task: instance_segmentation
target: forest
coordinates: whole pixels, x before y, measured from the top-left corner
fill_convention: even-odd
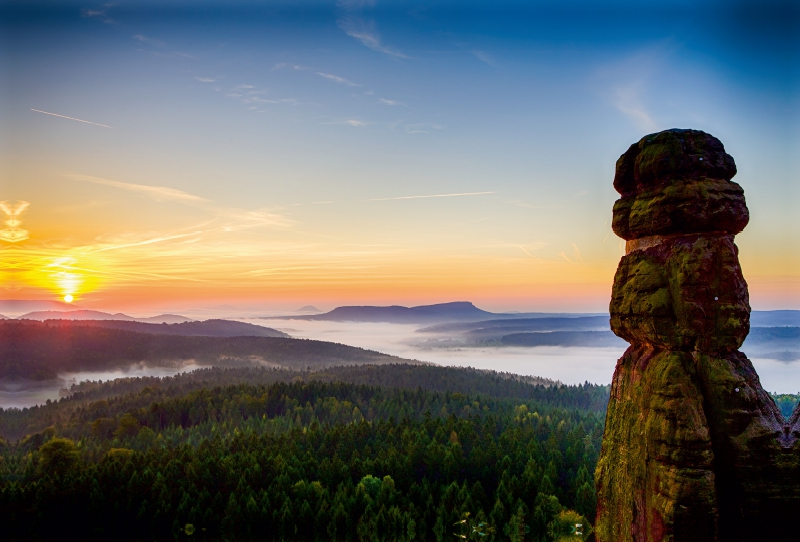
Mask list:
[[[588,531],[595,509],[593,473],[599,449],[609,388],[602,386],[545,386],[503,373],[416,365],[394,364],[328,368],[323,372],[244,368],[209,369],[167,378],[132,378],[110,383],[85,383],[71,388],[69,397],[30,409],[0,411],[0,510],[4,510],[4,535],[14,540],[44,539],[69,533],[80,539],[163,540],[452,540],[457,535],[492,540],[552,541],[564,536],[576,539],[575,523]]]

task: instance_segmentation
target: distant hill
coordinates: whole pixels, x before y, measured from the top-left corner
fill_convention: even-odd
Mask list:
[[[308,312],[321,313],[322,311],[314,306],[310,305],[307,305],[297,309],[296,313],[297,312]]]
[[[439,304],[413,307],[393,306],[384,307],[376,306],[347,306],[339,307],[329,312],[317,315],[278,317],[273,318],[287,318],[307,320],[340,321],[387,323],[410,324],[449,321],[480,320],[495,316],[491,313],[480,309],[469,302],[454,302]]]
[[[68,310],[74,310],[79,307],[64,302],[47,300],[0,300],[0,312],[7,314],[21,314],[36,311],[57,310],[61,311]]]
[[[228,337],[248,336],[255,337],[279,337],[290,338],[288,334],[268,327],[235,321],[216,319],[168,324],[169,323],[147,323],[139,321],[103,320],[58,320],[45,320],[47,326],[55,326],[64,327],[78,325],[118,329],[143,333],[166,335],[193,336]]]
[[[36,320],[40,321],[61,319],[59,320],[108,320],[150,323],[161,324],[159,323],[173,324],[194,321],[182,315],[166,314],[145,318],[137,318],[121,313],[112,314],[99,311],[87,310],[74,310],[72,311],[37,311],[28,313],[18,317],[18,319]]]
[[[609,330],[609,316],[587,316],[585,317],[568,317],[497,319],[475,322],[465,322],[437,324],[419,329],[417,333],[431,334],[446,338],[459,338],[467,344],[479,341],[498,339],[506,335],[515,333],[534,332],[567,331],[604,331]]]
[[[610,331],[554,331],[552,332],[517,333],[502,336],[500,343],[504,346],[522,346],[526,347],[545,346],[580,347],[617,347],[624,348],[628,346],[627,342],[615,335]]]
[[[0,324],[0,380],[47,380],[56,378],[58,374],[83,371],[104,371],[122,369],[135,365],[146,365],[158,367],[180,367],[187,363],[212,366],[265,366],[319,370],[335,365],[372,364],[415,362],[377,352],[330,342],[276,337],[226,337],[186,336],[145,333],[94,326],[78,325],[53,325],[27,320],[2,320]]]
[[[800,326],[800,310],[777,310],[773,311],[752,311],[750,317],[751,327],[770,327],[793,326]]]
[[[491,319],[508,319],[570,317],[603,316],[596,313],[587,314],[575,313],[541,313],[537,312],[527,313],[494,313],[480,309],[470,302],[451,302],[438,304],[409,307],[395,305],[391,306],[348,306],[338,307],[326,313],[311,315],[293,315],[261,317],[265,319],[282,319],[336,321],[409,324],[430,324],[450,322],[468,322],[485,321]]]

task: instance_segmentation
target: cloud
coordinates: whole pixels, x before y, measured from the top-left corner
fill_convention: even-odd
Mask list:
[[[277,63],[271,70],[278,70],[286,68],[290,68],[294,70],[301,71],[308,70],[312,68],[300,65],[296,65],[288,63]]]
[[[482,192],[456,193],[425,195],[406,196],[382,198],[374,198],[365,201],[382,201],[401,200],[416,199],[435,198],[454,197],[471,196],[495,194],[497,192],[491,191],[486,191]]]
[[[378,101],[383,104],[391,106],[396,106],[409,107],[409,106],[401,102],[393,100],[383,99],[385,98],[380,98]]]
[[[469,52],[479,60],[491,66],[496,66],[495,60],[492,56],[485,52],[480,50],[472,50]]]
[[[85,8],[81,10],[81,16],[85,18],[96,18],[100,19],[103,23],[110,24],[116,24],[116,21],[110,18],[107,13],[108,9],[114,5],[109,3],[104,5],[102,9],[95,9]]]
[[[31,109],[31,111],[66,119],[97,126],[107,128],[112,128],[111,126],[80,119],[62,115],[44,111],[36,109]]]
[[[399,59],[407,59],[409,57],[403,53],[394,49],[384,45],[378,32],[377,32],[374,20],[365,20],[359,15],[359,10],[367,6],[372,7],[375,2],[351,0],[347,1],[340,1],[336,4],[343,11],[343,15],[337,21],[338,26],[348,35],[359,41],[368,48],[374,51],[383,53]]]
[[[345,78],[332,74],[325,73],[321,72],[315,72],[321,77],[329,79],[338,83],[353,87],[362,86]]]
[[[345,124],[356,127],[362,127],[367,125],[368,123],[366,122],[354,119],[350,119],[343,122]]]
[[[143,43],[161,48],[165,46],[165,43],[161,41],[156,39],[150,38],[141,34],[133,35],[133,38]]]
[[[602,93],[611,106],[631,120],[638,130],[652,132],[658,130],[659,124],[648,104],[655,105],[658,101],[649,99],[651,83],[655,77],[663,77],[664,68],[680,46],[670,39],[642,49],[621,61],[601,67],[596,74],[603,89]]]
[[[279,227],[285,227],[291,225],[293,221],[284,216],[265,208],[253,210],[220,206],[206,198],[168,187],[145,185],[124,182],[84,175],[67,175],[69,179],[103,185],[140,194],[160,202],[176,202],[203,210],[212,214],[216,220],[221,223],[216,227],[223,231],[236,231],[247,228],[264,226]]]
[[[580,263],[586,265],[583,259],[580,251],[575,243],[571,243],[572,249],[572,258],[568,257],[564,251],[560,252],[559,255],[565,260],[570,263],[576,264]]]
[[[207,77],[197,77],[196,75],[195,79],[198,81],[206,83],[212,83],[217,81],[216,79]]]
[[[434,123],[415,123],[411,124],[405,124],[406,133],[410,134],[421,133],[430,134],[429,129],[442,130],[444,126]]]
[[[614,107],[632,120],[637,127],[641,130],[651,132],[656,130],[658,125],[642,103],[642,83],[635,83],[628,86],[622,87],[618,87],[615,91],[615,96],[613,102]]]
[[[548,244],[544,242],[537,242],[529,244],[521,245],[517,245],[524,253],[533,258],[538,260],[540,259],[536,257],[530,252],[533,251],[538,250],[546,246]]]
[[[135,184],[84,175],[67,175],[70,179],[81,181],[95,183],[145,195],[160,202],[167,201],[190,202],[206,202],[210,200],[178,190],[166,187]]]
[[[468,196],[487,195],[494,194],[497,192],[489,191],[483,192],[457,193],[425,195],[401,196],[395,197],[375,198],[355,201],[363,203],[365,202],[388,201],[401,200],[422,199],[433,198],[456,197]],[[348,203],[344,201],[327,200],[307,203],[301,203],[293,204],[293,206],[299,206],[325,204],[340,203]]]

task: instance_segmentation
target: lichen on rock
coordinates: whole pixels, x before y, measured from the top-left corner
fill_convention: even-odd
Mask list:
[[[615,203],[612,227],[627,242],[628,253],[621,260],[615,276],[610,307],[612,331],[632,344],[618,363],[614,375],[600,460],[596,473],[598,498],[597,539],[603,542],[722,541],[760,540],[787,533],[789,515],[800,511],[800,405],[787,421],[762,387],[750,361],[738,349],[748,334],[750,309],[747,285],[740,269],[734,237],[750,220],[742,188],[730,180],[736,173],[736,165],[719,140],[701,131],[676,129],[649,135],[630,147],[618,160],[614,186],[622,197]]]

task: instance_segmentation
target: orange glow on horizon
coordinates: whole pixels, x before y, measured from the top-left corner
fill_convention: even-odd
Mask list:
[[[264,230],[264,224],[230,222],[227,214],[223,223],[210,222],[158,231],[124,231],[109,234],[106,222],[77,221],[60,230],[49,219],[26,229],[27,240],[0,243],[0,297],[14,299],[57,299],[93,308],[208,306],[216,304],[284,306],[311,304],[329,306],[362,304],[385,305],[418,305],[454,301],[470,301],[487,310],[598,312],[607,310],[611,286],[622,248],[616,239],[598,229],[594,243],[499,243],[463,241],[448,245],[425,238],[378,243],[367,230],[363,239],[342,241],[297,234],[289,228]],[[795,308],[800,306],[800,279],[789,272],[795,261],[786,258],[782,266],[770,265],[758,256],[756,246],[745,270],[755,308]],[[42,240],[37,235],[42,230],[61,236]],[[13,228],[21,231],[17,205]]]

